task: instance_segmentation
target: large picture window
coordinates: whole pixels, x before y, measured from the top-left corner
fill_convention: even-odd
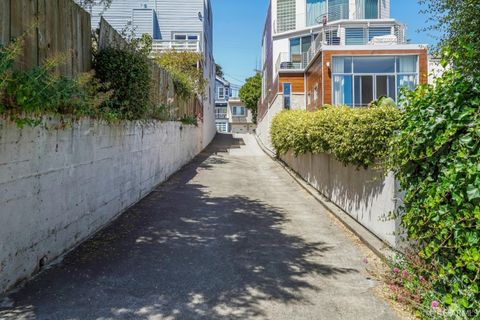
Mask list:
[[[332,64],[332,80],[333,104],[338,105],[346,105],[356,107],[366,106],[372,101],[381,97],[389,97],[397,101],[399,93],[402,87],[406,87],[412,89],[418,84],[418,56],[414,55],[407,56],[353,56],[333,57]]]

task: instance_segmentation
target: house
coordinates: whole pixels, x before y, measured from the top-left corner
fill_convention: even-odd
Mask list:
[[[254,133],[256,126],[253,121],[253,116],[251,111],[245,107],[244,103],[240,99],[237,94],[233,94],[229,100],[228,107],[228,112],[230,131],[232,133]]]
[[[230,83],[217,75],[215,85],[215,119],[216,127],[218,132],[223,133],[229,132],[230,128],[229,126],[228,109],[228,103],[230,96]]]
[[[327,104],[360,107],[366,106],[372,101],[382,96],[387,96],[397,101],[401,87],[412,87],[428,81],[428,62],[426,45],[410,44],[406,37],[406,26],[390,17],[390,0],[271,0],[265,24],[262,47],[262,93],[258,115],[259,126],[256,132],[263,140],[267,140],[271,120],[276,113],[284,109],[316,110]]]
[[[215,65],[213,55],[213,18],[210,0],[184,0],[180,1],[162,0],[112,0],[111,5],[106,9],[102,4],[84,5],[91,15],[92,19],[92,28],[97,29],[102,17],[119,32],[127,37],[140,37],[144,34],[149,34],[153,40],[152,48],[154,53],[160,53],[170,50],[200,52],[203,57],[203,63],[204,77],[209,80],[203,98],[203,120],[204,142],[205,146],[212,140],[216,132],[215,127],[214,105],[215,89]],[[80,4],[82,0],[77,0]]]
[[[256,126],[253,122],[253,116],[250,110],[248,110],[238,96],[239,88],[238,86],[233,85],[224,79],[217,76],[216,81],[215,90],[216,94],[215,99],[215,120],[217,131],[221,133],[253,133],[256,127]]]

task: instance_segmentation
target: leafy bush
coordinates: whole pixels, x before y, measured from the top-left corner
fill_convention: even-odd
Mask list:
[[[61,63],[64,57],[58,56],[47,61],[41,66],[28,71],[19,71],[13,70],[13,65],[21,47],[21,42],[9,44],[5,47],[0,47],[0,91],[1,97],[0,114],[6,114],[19,125],[37,125],[41,123],[40,118],[46,114],[68,114],[76,116],[87,116],[100,117],[104,115],[99,108],[109,99],[109,91],[100,94],[99,90],[102,86],[93,78],[93,73],[81,74],[75,79],[70,79],[59,75],[54,72],[55,67]]]
[[[109,87],[114,91],[110,103],[111,109],[119,113],[124,119],[133,120],[144,118],[151,106],[150,100],[152,87],[152,82],[150,77],[150,73],[148,57],[145,53],[131,48],[122,49],[112,48],[108,48],[98,52],[95,57],[95,64],[96,76],[104,83],[108,83]]]
[[[480,310],[480,126],[480,79],[462,74],[452,70],[437,80],[435,86],[422,86],[413,91],[404,91],[404,114],[399,126],[399,133],[393,141],[394,153],[392,157],[392,165],[405,193],[405,213],[401,219],[409,240],[415,244],[420,256],[428,263],[437,266],[429,275],[434,278],[433,288],[444,297],[441,303],[451,310],[462,308],[471,311]]]
[[[165,52],[156,57],[156,62],[170,74],[175,84],[175,92],[181,97],[185,99],[189,98],[191,95],[196,94],[203,95],[205,92],[205,88],[207,84],[207,80],[203,76],[203,69],[198,67],[198,65],[202,65],[203,57],[200,53],[192,52],[183,52],[172,50],[171,51]]]
[[[317,112],[297,111],[284,111],[275,117],[272,124],[271,135],[273,145],[279,155],[283,154],[290,150],[297,155],[309,152],[316,154],[321,153],[331,154],[334,158],[346,165],[353,165],[366,168],[386,158],[391,137],[397,125],[400,115],[399,111],[393,107],[360,108],[356,109],[345,107],[326,107]]]

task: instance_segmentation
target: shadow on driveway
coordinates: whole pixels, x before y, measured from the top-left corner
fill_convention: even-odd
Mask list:
[[[229,157],[218,156],[242,145],[242,141],[227,135],[220,135],[208,149],[145,199],[130,209],[111,225],[68,255],[62,263],[46,271],[9,298],[16,304],[11,308],[0,310],[0,319],[237,319],[262,318],[266,315],[261,304],[265,302],[311,304],[303,295],[302,290],[323,290],[305,279],[306,276],[334,277],[341,274],[358,272],[353,269],[333,267],[310,258],[321,256],[332,249],[323,242],[309,243],[298,236],[284,233],[281,226],[289,222],[281,209],[258,200],[238,195],[227,197],[213,197],[208,186],[191,181],[202,170],[209,170],[208,175],[216,174],[216,167],[229,165]]]

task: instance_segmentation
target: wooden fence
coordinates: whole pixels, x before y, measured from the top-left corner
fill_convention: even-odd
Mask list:
[[[190,117],[202,115],[203,110],[202,103],[195,94],[187,99],[182,99],[177,95],[175,93],[174,83],[169,73],[163,69],[156,63],[152,60],[150,60],[150,68],[153,87],[151,95],[151,99],[156,106],[162,105],[168,107],[168,111],[170,119],[175,120],[188,116]],[[99,50],[105,49],[110,47],[117,48],[124,48],[128,45],[126,41],[105,19],[101,18],[98,45]]]
[[[60,73],[66,76],[72,76],[91,70],[91,49],[92,39],[90,14],[71,0],[0,0],[0,43],[5,44],[15,38],[24,37],[23,53],[19,59],[16,68],[24,70],[30,69],[43,63],[46,59],[63,57],[57,68]]]

